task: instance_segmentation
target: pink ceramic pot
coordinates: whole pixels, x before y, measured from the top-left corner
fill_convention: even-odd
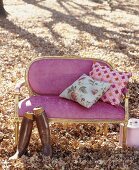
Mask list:
[[[126,145],[130,147],[134,147],[139,148],[139,119],[132,118],[128,120],[127,131]],[[121,123],[120,126],[120,133],[119,142],[120,146],[122,146],[123,136],[123,123]]]

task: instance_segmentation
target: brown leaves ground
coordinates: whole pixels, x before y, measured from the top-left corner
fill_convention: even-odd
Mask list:
[[[109,133],[107,137],[100,134],[96,135],[94,125],[70,124],[71,125],[60,124],[51,124],[51,138],[53,149],[53,158],[49,159],[41,155],[41,146],[36,128],[34,129],[29,148],[30,150],[30,157],[25,156],[14,162],[8,162],[7,158],[15,152],[14,139],[14,127],[10,120],[14,113],[14,98],[13,89],[17,81],[24,77],[25,68],[32,59],[43,56],[52,55],[77,55],[83,57],[101,58],[111,63],[117,69],[121,71],[130,71],[133,75],[131,82],[129,85],[130,91],[130,117],[139,117],[139,47],[139,23],[138,0],[115,0],[111,1],[103,0],[99,1],[91,0],[86,1],[82,0],[73,0],[69,1],[63,0],[39,1],[33,0],[14,1],[4,0],[5,8],[10,15],[5,19],[0,19],[0,68],[1,72],[0,97],[0,163],[0,169],[41,169],[83,169],[87,170],[96,169],[122,169],[126,170],[139,169],[139,153],[137,149],[129,148],[125,150],[119,147],[118,143],[119,125],[110,125]],[[26,97],[28,90],[24,88],[21,98]]]

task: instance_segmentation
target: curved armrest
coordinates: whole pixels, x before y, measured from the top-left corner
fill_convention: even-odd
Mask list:
[[[21,87],[26,83],[24,82],[26,81],[22,80],[21,81],[17,83],[14,90],[15,92],[15,118],[18,119],[18,108],[19,96]]]
[[[15,89],[15,93],[20,93],[20,90],[23,85],[25,85],[25,80],[22,80],[16,84]]]

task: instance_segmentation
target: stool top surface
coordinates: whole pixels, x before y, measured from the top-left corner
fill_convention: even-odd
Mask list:
[[[130,118],[128,121],[128,123],[127,127],[130,128],[139,128],[139,119],[134,118]]]

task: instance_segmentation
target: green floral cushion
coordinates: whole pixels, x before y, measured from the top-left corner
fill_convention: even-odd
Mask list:
[[[100,99],[105,92],[109,89],[111,84],[109,83],[96,80],[95,80],[88,76],[84,74],[80,77],[80,78],[76,80],[73,84],[64,90],[59,96],[77,102],[83,106],[87,108],[89,108]]]

